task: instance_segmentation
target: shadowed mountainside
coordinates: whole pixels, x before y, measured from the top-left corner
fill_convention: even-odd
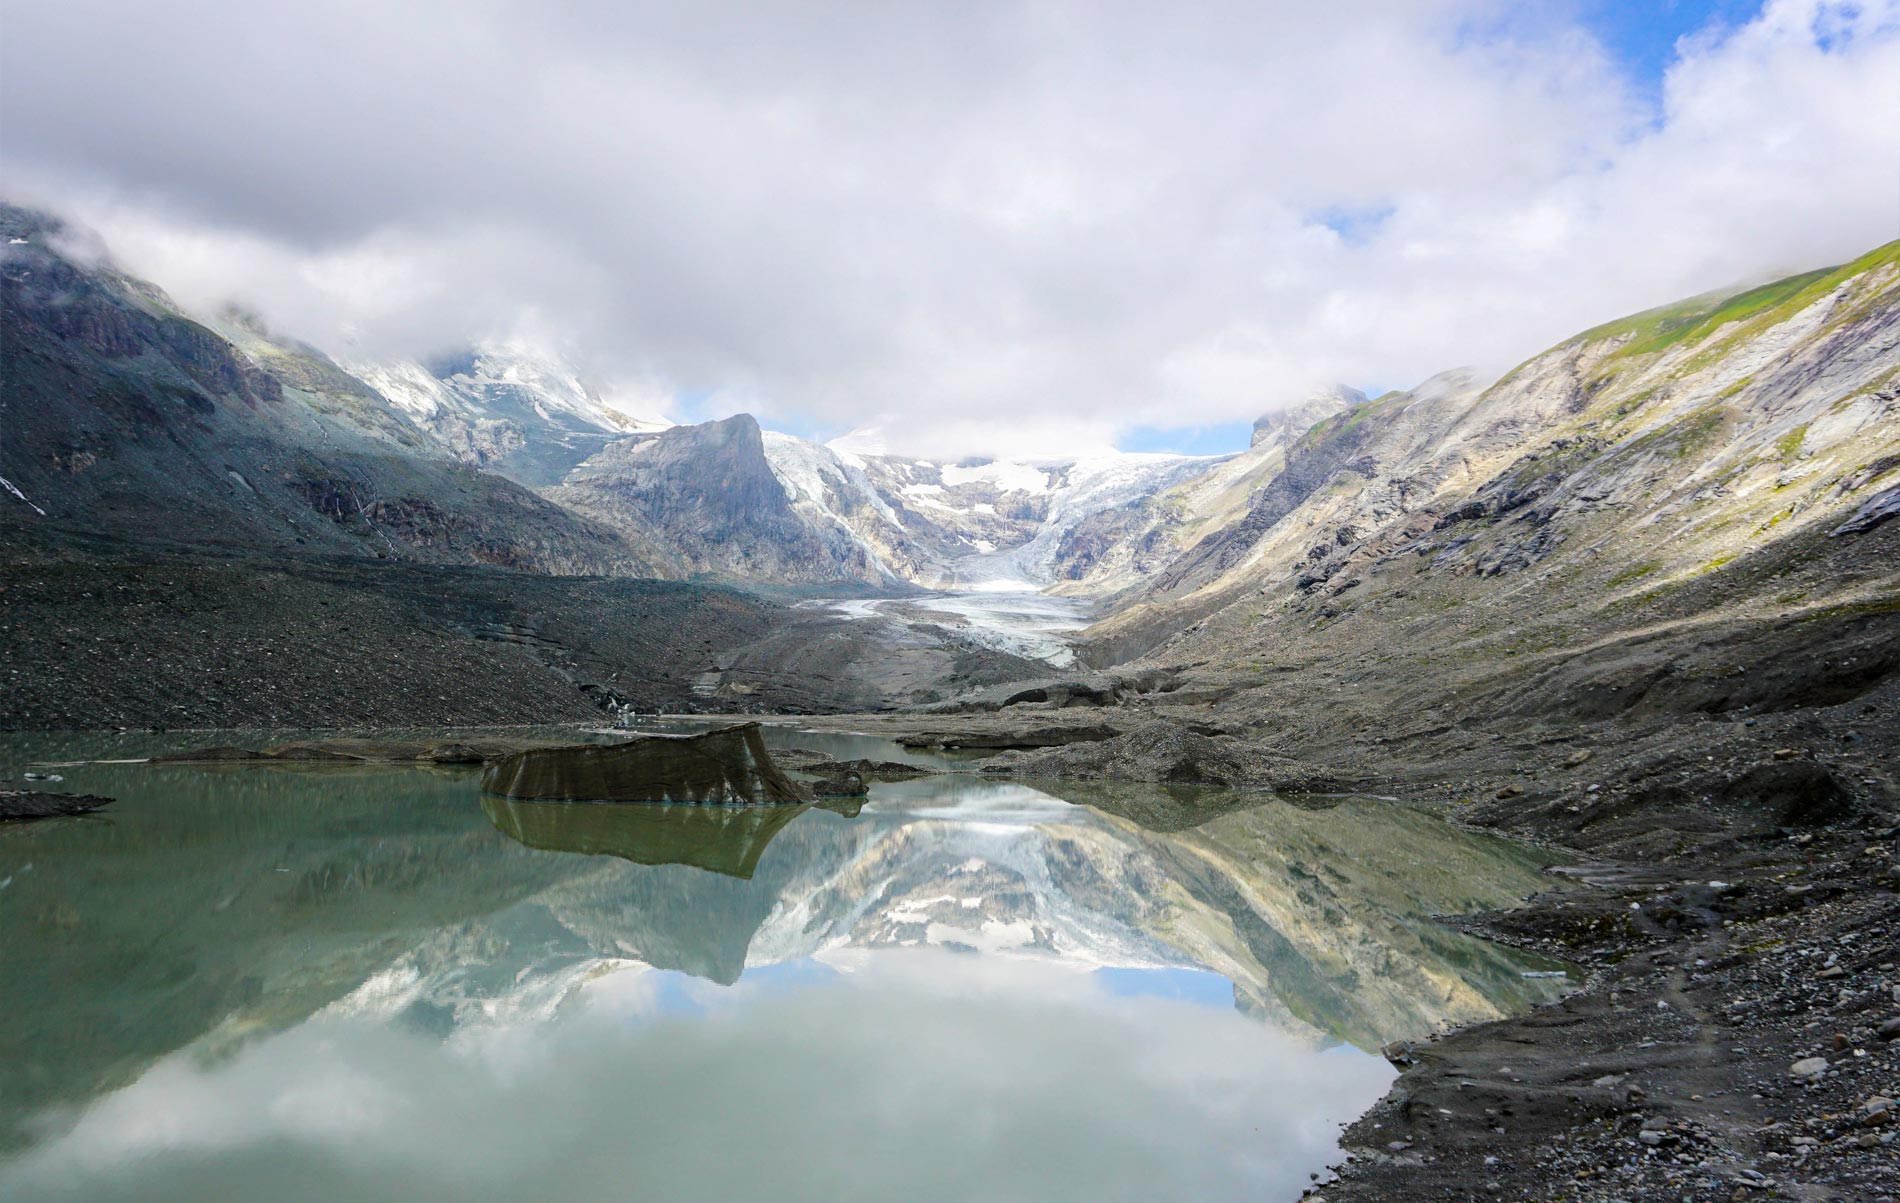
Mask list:
[[[0,206],[0,316],[4,371],[0,373],[0,473],[10,484],[0,523],[8,527],[154,543],[286,554],[340,554],[425,563],[479,564],[557,574],[652,574],[650,566],[621,540],[514,483],[451,461],[430,438],[378,394],[309,348],[273,342],[254,325],[235,320],[225,336],[179,311],[161,291],[76,248],[75,237],[51,217]]]

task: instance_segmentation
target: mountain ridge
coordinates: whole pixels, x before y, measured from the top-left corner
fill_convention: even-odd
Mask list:
[[[558,576],[657,578],[730,585],[781,596],[1008,589],[1065,595],[1095,607],[1081,650],[1088,662],[1193,669],[1245,694],[1248,665],[1403,661],[1411,631],[1435,624],[1473,638],[1473,664],[1509,649],[1473,616],[1542,607],[1519,623],[1542,652],[1581,632],[1592,647],[1651,613],[1668,624],[1696,614],[1792,611],[1750,573],[1753,565],[1828,561],[1844,567],[1801,591],[1805,604],[1867,605],[1896,583],[1854,548],[1885,546],[1896,509],[1895,385],[1900,373],[1900,242],[1837,267],[1644,311],[1586,330],[1487,383],[1458,370],[1373,399],[1338,386],[1255,423],[1247,449],[1214,458],[1131,454],[1030,463],[892,456],[765,431],[748,414],[682,426],[629,419],[566,364],[526,345],[491,345],[434,365],[344,366],[234,310],[199,321],[40,213],[1,209],[6,379],[0,398],[0,519],[22,551],[35,540],[236,555],[352,558]],[[797,644],[812,614],[747,646],[712,650],[676,679],[745,707],[784,687],[790,699],[887,703],[880,689],[811,689],[780,674],[820,668]],[[866,647],[914,646],[922,656],[891,678],[910,702],[937,700],[1031,665],[982,655],[927,616],[882,626]],[[1740,588],[1726,599],[1703,587],[1710,579]]]

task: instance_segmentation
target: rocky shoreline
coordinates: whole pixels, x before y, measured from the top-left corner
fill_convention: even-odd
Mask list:
[[[1310,1196],[1314,1201],[1515,1199],[1584,1200],[1876,1199],[1900,1194],[1894,1099],[1900,1084],[1900,952],[1891,935],[1900,925],[1891,825],[1738,841],[1724,856],[1640,867],[1592,864],[1577,873],[1584,887],[1541,895],[1519,910],[1451,919],[1464,930],[1580,963],[1589,971],[1584,989],[1551,1007],[1388,1053],[1405,1071],[1387,1098],[1343,1133],[1348,1158]]]

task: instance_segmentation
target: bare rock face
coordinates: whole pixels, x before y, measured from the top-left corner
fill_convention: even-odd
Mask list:
[[[1879,493],[1864,504],[1842,524],[1830,533],[1834,536],[1860,534],[1871,530],[1889,520],[1900,516],[1900,485]]]
[[[802,517],[767,456],[763,432],[751,414],[739,414],[720,420],[621,439],[578,465],[547,495],[559,503],[636,538],[656,538],[675,562],[667,566],[670,575],[710,574],[730,580],[815,582],[845,580],[885,583],[885,574],[858,543],[841,531],[821,528]]]
[[[489,765],[483,777],[483,792],[512,798],[551,801],[620,801],[698,803],[795,803],[809,800],[773,761],[764,744],[758,723],[745,723],[690,737],[648,736],[613,745],[587,745],[522,752]]]

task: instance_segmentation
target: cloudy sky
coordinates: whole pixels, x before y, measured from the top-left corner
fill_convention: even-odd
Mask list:
[[[482,337],[525,335],[556,344],[639,408],[691,420],[748,409],[779,428],[823,436],[874,425],[900,450],[1039,454],[1090,445],[1211,450],[1245,440],[1238,425],[1333,379],[1377,390],[1464,363],[1499,369],[1600,320],[1703,290],[1842,260],[1900,235],[1900,0],[1661,0],[1513,5],[1482,0],[1153,3],[1148,0],[672,4],[598,0],[7,0],[0,27],[0,169],[11,197],[61,210],[102,232],[120,260],[197,307],[234,299],[341,357],[421,355]]]

